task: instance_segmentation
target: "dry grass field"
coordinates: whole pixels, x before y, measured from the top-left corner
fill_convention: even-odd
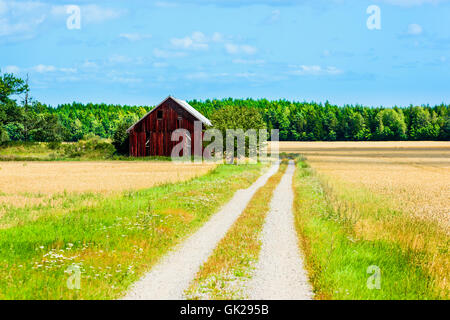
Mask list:
[[[141,162],[114,161],[95,162],[71,161],[65,162],[61,161],[49,162],[45,161],[15,162],[10,162],[0,162],[0,218],[13,208],[27,208],[46,205],[56,208],[61,207],[64,197],[57,195],[72,194],[82,194],[91,193],[104,196],[111,195],[123,191],[139,190],[163,184],[184,181],[203,175],[216,167],[210,164],[175,164],[171,162],[156,161],[152,162],[147,161]],[[39,216],[42,210],[36,209],[35,216]]]
[[[108,193],[127,190],[138,190],[166,183],[184,181],[205,174],[216,166],[209,164],[177,164],[162,161],[146,162],[107,161],[103,162],[58,162],[0,162],[0,203],[9,203],[19,207],[28,204],[35,204],[45,196],[50,196],[56,193],[80,193],[84,192],[103,193]],[[33,193],[39,197],[32,197]]]
[[[324,175],[333,180],[339,180],[357,187],[362,186],[378,194],[387,196],[393,199],[399,207],[405,209],[415,216],[436,221],[446,229],[450,228],[450,142],[431,142],[280,142],[280,152],[300,153],[306,157],[309,165],[319,173]]]
[[[391,249],[377,252],[381,259],[386,261],[391,260],[384,268],[393,268],[390,290],[396,287],[395,283],[404,282],[405,294],[397,293],[399,298],[428,298],[437,297],[447,299],[450,295],[450,257],[449,253],[450,239],[450,142],[294,142],[280,142],[280,152],[297,153],[303,155],[308,166],[312,168],[312,175],[304,180],[299,179],[299,188],[310,188],[316,202],[322,198],[326,206],[322,209],[335,215],[338,222],[334,227],[343,226],[349,240],[342,248],[350,250],[354,244],[367,243],[376,243],[387,244]],[[327,297],[333,296],[333,281],[341,281],[339,277],[330,282],[321,273],[311,264],[310,273],[316,272],[324,289],[320,291]],[[305,217],[316,214],[314,205],[310,208],[304,207],[303,202],[298,202],[298,212],[304,212]],[[312,261],[318,257],[321,250],[330,246],[325,238],[322,249],[311,250]],[[310,226],[310,233],[303,242],[311,244],[319,233],[311,232],[315,228]],[[415,280],[411,279],[414,268],[424,273]],[[349,264],[336,263],[336,269],[349,268]],[[391,293],[380,297],[393,299],[396,295]],[[323,219],[324,226],[332,222]],[[330,230],[326,232],[330,238],[333,233]],[[398,246],[402,253],[394,253]],[[397,280],[393,280],[395,274],[398,274]],[[346,243],[345,236],[342,243]],[[367,250],[371,252],[370,245]]]

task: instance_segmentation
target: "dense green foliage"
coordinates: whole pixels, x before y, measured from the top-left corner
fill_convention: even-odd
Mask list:
[[[127,154],[129,150],[129,138],[127,133],[126,130],[139,120],[138,116],[134,114],[133,114],[126,116],[118,125],[113,135],[113,140],[112,142],[114,146],[119,154]]]
[[[1,103],[5,103],[9,100],[9,96],[13,95],[14,94],[20,94],[28,91],[28,85],[26,84],[24,80],[16,77],[12,74],[3,74],[0,78],[0,101]]]
[[[332,105],[327,102],[323,104],[302,102],[292,102],[285,100],[269,101],[265,99],[255,100],[251,99],[239,100],[230,98],[221,100],[191,101],[190,104],[208,117],[213,117],[215,110],[231,106],[237,106],[243,108],[253,108],[260,112],[269,129],[275,128],[280,130],[280,140],[295,141],[319,141],[324,140],[328,141],[363,140],[448,140],[450,136],[450,105],[428,106],[412,106],[404,108],[395,107],[391,108],[356,106],[347,105],[343,107]]]
[[[257,109],[251,108],[242,108],[238,106],[228,106],[225,108],[221,108],[213,112],[210,117],[210,121],[213,123],[214,127],[222,131],[225,136],[226,129],[242,129],[246,131],[250,129],[266,129],[266,124],[262,116]]]
[[[234,140],[233,135],[227,137],[227,130],[233,130],[242,129],[245,133],[249,130],[253,130],[266,129],[266,124],[262,116],[257,109],[251,108],[242,108],[238,106],[228,106],[225,108],[221,108],[213,112],[210,117],[210,120],[214,127],[222,132],[222,136],[227,138],[223,140],[223,146],[224,150],[227,150],[227,143],[232,136]],[[250,140],[249,136],[245,136],[245,151],[246,156],[249,156]],[[238,150],[237,146],[238,140],[237,135],[234,144],[235,155],[238,156]],[[255,141],[256,145],[254,146],[258,146],[262,141]],[[254,134],[258,134],[256,130]],[[209,142],[205,142],[206,146]]]
[[[263,120],[267,129],[280,129],[280,140],[296,141],[395,140],[450,140],[450,105],[397,107],[390,108],[378,107],[354,106],[348,105],[341,107],[327,103],[323,104],[303,102],[292,102],[285,100],[270,101],[265,99],[256,100],[250,99],[229,99],[199,101],[195,100],[188,102],[215,123],[214,119],[220,119],[216,125],[220,130],[222,124],[236,123],[245,123],[244,129],[251,124],[256,124],[259,129]],[[11,75],[3,75],[0,79],[0,143],[6,141],[77,141],[89,133],[104,138],[114,138],[117,149],[122,150],[126,141],[123,130],[129,123],[146,114],[152,106],[127,106],[100,104],[86,104],[76,103],[60,105],[54,108],[35,101],[19,104],[10,96],[26,93],[29,87],[23,81]],[[228,114],[232,116],[228,122],[220,121]]]

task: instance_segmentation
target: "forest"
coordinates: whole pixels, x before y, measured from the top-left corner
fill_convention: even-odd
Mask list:
[[[260,123],[268,129],[280,129],[280,140],[287,141],[358,141],[383,140],[450,140],[450,120],[449,105],[392,107],[374,107],[358,105],[337,106],[329,103],[303,102],[294,102],[286,100],[248,99],[238,99],[229,98],[200,101],[196,100],[188,101],[191,105],[214,122],[224,124],[232,128],[245,128],[252,116],[252,123]],[[29,98],[29,87],[26,81],[11,74],[1,74],[0,79],[0,143],[11,141],[35,141],[48,142],[59,141],[76,142],[88,135],[94,135],[103,138],[113,138],[119,129],[123,131],[127,125],[136,121],[150,110],[154,106],[136,106],[86,103],[86,104],[75,102],[54,107]],[[223,112],[228,108],[233,112]],[[239,117],[239,113],[246,116]]]

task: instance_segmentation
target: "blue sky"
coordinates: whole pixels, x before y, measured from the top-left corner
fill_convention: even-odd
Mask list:
[[[202,0],[154,1],[150,0],[58,1],[20,1],[0,0],[0,67],[3,72],[12,72],[20,76],[30,75],[31,95],[39,101],[53,105],[75,101],[154,105],[170,94],[183,99],[200,99],[229,97],[242,98],[248,97],[323,102],[327,100],[336,104],[360,104],[376,106],[410,105],[450,103],[450,0],[444,0]],[[380,7],[381,29],[369,29],[366,23],[370,15],[366,11],[371,4]],[[81,20],[80,29],[68,29],[67,22],[71,15],[67,13],[67,5],[79,5]]]

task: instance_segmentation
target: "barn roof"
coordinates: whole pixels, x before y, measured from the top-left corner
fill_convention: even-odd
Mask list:
[[[208,126],[212,126],[212,125],[209,119],[208,119],[199,112],[185,101],[176,98],[171,96],[169,96],[165,99],[159,104],[154,108],[151,110],[138,121],[129,128],[127,129],[127,133],[128,132],[133,129],[135,125],[142,121],[146,117],[169,99],[171,99],[174,101],[181,107],[189,113],[195,118],[200,121],[204,124]]]

